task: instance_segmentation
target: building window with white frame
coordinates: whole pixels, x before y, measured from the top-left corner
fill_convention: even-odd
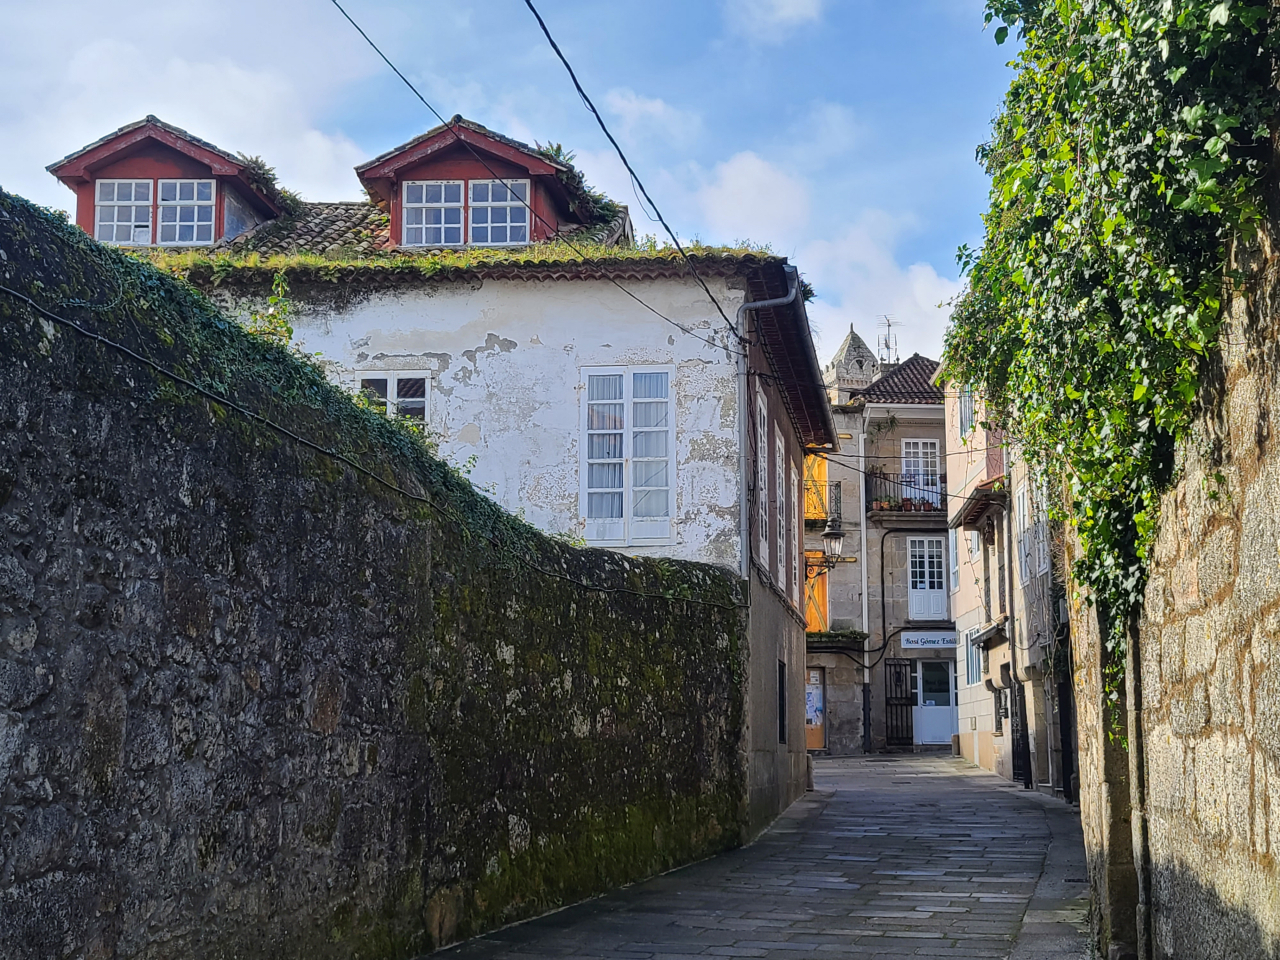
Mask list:
[[[943,562],[943,541],[940,536],[908,539],[909,561],[908,617],[913,620],[944,620],[948,614]]]
[[[769,500],[768,485],[769,422],[766,398],[762,390],[757,390],[755,408],[756,418],[755,443],[756,465],[756,510],[757,538],[759,561],[764,569],[768,569],[769,514],[768,507]]]
[[[400,418],[425,424],[429,418],[429,389],[430,375],[424,372],[374,371],[357,374],[359,391],[375,408],[393,418]]]
[[[470,181],[470,239],[473,244],[486,245],[521,245],[529,243],[529,181],[525,180]]]
[[[95,239],[116,245],[145,246],[152,243],[152,180],[100,180],[96,182],[95,203]]]
[[[982,645],[974,639],[981,632],[981,628],[975,627],[966,631],[964,635],[964,644],[966,651],[966,684],[971,685],[983,682],[982,671]]]
[[[787,560],[789,553],[786,547],[788,520],[788,503],[786,481],[786,458],[785,447],[781,431],[777,431],[775,438],[775,473],[776,563],[776,583],[779,589],[785,591],[788,582],[787,569]]]
[[[660,368],[640,367],[632,368],[596,368],[586,372],[582,498],[587,541],[615,545],[650,542],[669,542],[673,533],[674,455],[674,422],[671,391],[672,371]]]
[[[935,509],[941,507],[939,441],[923,439],[905,439],[902,443],[902,497],[911,499],[917,502],[926,501]]]
[[[1020,582],[1025,585],[1031,578],[1031,560],[1030,553],[1032,549],[1031,524],[1028,489],[1025,484],[1018,488],[1015,499],[1015,524],[1016,532],[1015,545],[1017,553]]]
[[[802,498],[799,492],[799,472],[793,463],[790,469],[790,481],[788,488],[791,503],[790,518],[789,546],[791,583],[791,593],[793,601],[798,607],[800,603],[800,549],[799,532],[803,528],[802,507]]]
[[[975,423],[975,397],[973,387],[969,385],[964,385],[959,388],[958,402],[959,424],[959,434],[962,439],[974,430]]]
[[[402,243],[406,246],[459,246],[464,244],[463,221],[465,185],[463,181],[408,181],[403,184],[403,220]]]
[[[158,212],[158,230],[157,243],[161,245],[206,245],[214,242],[214,222],[215,180],[162,180],[157,182]]]
[[[952,593],[958,591],[959,585],[959,554],[958,543],[959,539],[958,531],[952,527],[949,531],[948,545],[950,564],[950,581],[949,586]]]

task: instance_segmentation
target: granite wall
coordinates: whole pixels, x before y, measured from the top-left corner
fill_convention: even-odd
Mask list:
[[[1142,619],[1136,626],[1125,665],[1126,683],[1112,709],[1102,679],[1108,656],[1099,643],[1095,609],[1076,604],[1073,614],[1081,743],[1081,808],[1092,872],[1097,940],[1112,955],[1194,960],[1258,960],[1280,956],[1280,449],[1274,429],[1280,413],[1280,298],[1266,238],[1236,265],[1248,279],[1229,306],[1220,355],[1205,363],[1201,394],[1204,410],[1178,453],[1175,485],[1164,497]]]
[[[11,196],[0,192],[0,284],[81,325],[78,333],[0,290],[0,955],[12,960],[52,958],[402,958],[740,844],[747,812],[742,727],[745,626],[734,577],[706,565],[632,559],[550,540],[494,506],[408,432],[351,402],[300,359],[248,337],[195,293]],[[251,416],[156,371],[150,362],[252,412]],[[106,336],[136,357],[92,338]]]

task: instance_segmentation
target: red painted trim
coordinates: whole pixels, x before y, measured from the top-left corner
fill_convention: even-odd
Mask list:
[[[554,175],[558,169],[549,163],[529,153],[461,126],[445,130],[430,138],[365,168],[356,168],[357,175],[362,180],[384,177],[394,178],[396,172],[407,165],[418,162],[460,141],[470,144],[493,155],[513,163],[535,175]]]
[[[69,180],[92,178],[92,169],[107,162],[115,155],[130,147],[147,139],[153,139],[208,166],[214,175],[235,176],[243,169],[243,164],[234,163],[218,153],[209,150],[153,125],[148,124],[106,142],[83,154],[53,168],[51,172],[65,183]]]

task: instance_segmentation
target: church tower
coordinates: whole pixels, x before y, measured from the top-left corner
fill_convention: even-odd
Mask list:
[[[868,388],[880,375],[880,364],[875,355],[856,332],[851,324],[849,333],[837,350],[833,359],[823,371],[824,382],[832,404],[843,404],[850,400],[853,391]]]

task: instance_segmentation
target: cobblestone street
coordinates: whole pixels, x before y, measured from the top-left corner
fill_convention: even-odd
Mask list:
[[[685,956],[774,958],[837,957],[1073,958],[1087,958],[1086,886],[1080,832],[1075,811],[948,756],[903,756],[818,761],[815,787],[752,846],[558,913],[467,942],[443,954],[453,960],[543,957],[678,959]]]

